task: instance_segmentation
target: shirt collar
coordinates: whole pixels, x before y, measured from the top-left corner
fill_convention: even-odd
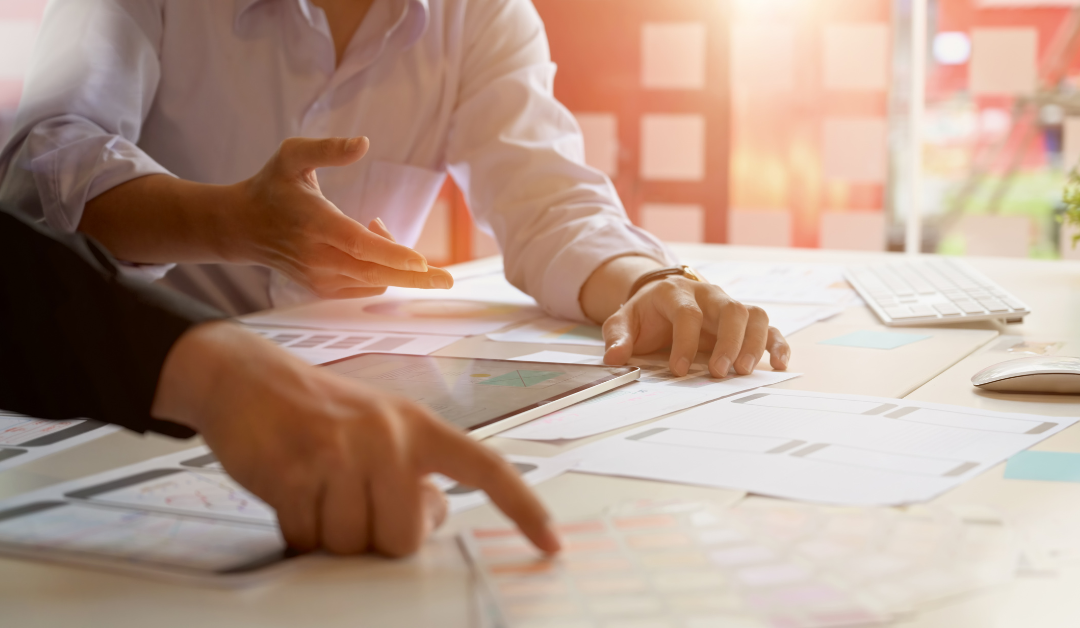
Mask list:
[[[234,0],[234,31],[239,31],[241,26],[243,16],[255,5],[266,2],[266,0]]]
[[[233,0],[232,32],[240,32],[244,19],[248,12],[255,8],[255,4],[266,4],[268,0]]]
[[[234,0],[234,31],[239,31],[242,25],[243,20],[247,13],[257,5],[269,3],[269,0]],[[292,0],[298,7],[300,11],[309,24],[313,24],[313,19],[310,11],[311,7],[307,1],[303,0]]]
[[[429,7],[430,0],[405,0],[399,3],[402,9],[402,16],[393,27],[394,31],[400,30],[404,49],[407,50],[412,47],[428,28],[428,20],[431,14]]]
[[[429,0],[406,0],[408,9],[403,26],[406,34],[405,48],[410,48],[416,43],[426,30],[429,21],[430,13]],[[234,0],[234,30],[239,31],[242,19],[246,13],[256,5],[267,2],[269,0]]]
[[[425,32],[429,22],[430,15],[429,0],[407,0],[409,4],[408,14],[404,25],[406,34],[405,49],[411,48],[420,38]]]

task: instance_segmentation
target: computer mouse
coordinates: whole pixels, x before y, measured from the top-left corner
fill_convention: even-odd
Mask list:
[[[971,380],[974,386],[987,390],[1002,392],[1080,394],[1080,357],[1066,357],[1041,356],[1010,360],[985,368],[974,375]]]

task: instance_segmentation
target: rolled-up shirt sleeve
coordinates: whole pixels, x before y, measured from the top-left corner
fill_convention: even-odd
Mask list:
[[[72,232],[78,228],[86,203],[104,192],[133,179],[152,174],[171,174],[137,146],[142,126],[152,104],[160,76],[159,50],[162,27],[162,5],[160,0],[52,0],[46,10],[16,119],[14,134],[0,157],[0,202],[59,231]],[[171,266],[125,264],[124,273],[152,279],[162,276]]]
[[[447,147],[447,164],[479,224],[492,232],[502,248],[507,280],[537,300],[548,313],[559,318],[587,320],[579,304],[580,289],[595,270],[610,259],[626,255],[643,255],[664,263],[674,263],[674,256],[653,236],[631,224],[610,180],[601,172],[584,164],[584,141],[573,115],[555,99],[553,92],[554,70],[541,20],[528,0],[502,0],[472,4],[462,37],[464,49],[458,99]]]

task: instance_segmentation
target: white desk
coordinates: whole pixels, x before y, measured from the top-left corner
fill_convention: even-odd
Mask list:
[[[262,586],[235,592],[171,585],[46,564],[0,559],[0,626],[143,626],[186,628],[216,626],[418,626],[461,627],[478,625],[467,569],[452,539],[460,527],[496,520],[500,516],[489,506],[454,516],[417,556],[397,562],[368,557],[344,559],[313,557],[292,572]],[[808,374],[782,386],[799,389],[893,396],[1003,410],[1062,415],[1080,413],[1080,401],[1053,397],[1011,397],[976,392],[967,381],[982,366],[1010,357],[997,349],[996,333],[1023,335],[1034,340],[1073,340],[1065,352],[1080,353],[1080,263],[971,258],[971,263],[1031,305],[1034,312],[1023,325],[974,324],[932,329],[933,339],[886,352],[817,345],[819,340],[880,325],[867,310],[858,307],[792,336],[792,369]],[[1079,568],[1054,578],[1019,578],[1013,584],[956,601],[902,624],[923,627],[1071,627],[1080,624],[1080,604],[1075,601],[1080,585]],[[120,433],[0,474],[0,498],[194,446],[199,443]],[[570,473],[539,486],[538,491],[557,518],[569,519],[589,515],[610,504],[655,495],[737,501],[739,492]],[[941,502],[990,504],[1025,516],[1080,510],[1080,484],[1005,481],[1000,466],[940,498]],[[801,250],[693,245],[679,250],[684,259],[849,262],[878,258],[884,255]],[[547,348],[598,355],[599,349],[491,342],[471,337],[444,349],[439,354],[505,358]],[[488,442],[506,452],[551,456],[565,448],[549,444],[494,438]],[[1070,429],[1042,443],[1037,449],[1080,452],[1080,428]],[[490,260],[462,265],[454,274],[479,271],[496,263]]]

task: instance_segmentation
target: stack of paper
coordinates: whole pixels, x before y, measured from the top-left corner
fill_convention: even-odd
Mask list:
[[[632,359],[630,364],[642,368],[643,374],[639,380],[570,407],[534,420],[499,435],[504,437],[527,440],[554,440],[582,438],[657,418],[729,395],[799,377],[798,373],[758,371],[746,376],[732,376],[722,380],[713,379],[703,365],[693,365],[689,374],[683,377],[675,377],[669,370],[666,362],[638,359]],[[546,351],[514,358],[521,361],[587,364],[602,364],[601,358],[570,353]]]
[[[634,505],[603,517],[560,525],[565,551],[554,557],[540,556],[514,528],[473,528],[461,536],[503,626],[605,626],[633,620],[633,625],[666,626],[812,627],[877,625],[913,611],[934,600],[1008,580],[1016,567],[1016,551],[1012,532],[999,518],[981,517],[974,521],[944,509],[837,509],[770,502],[722,508],[701,504]]]

